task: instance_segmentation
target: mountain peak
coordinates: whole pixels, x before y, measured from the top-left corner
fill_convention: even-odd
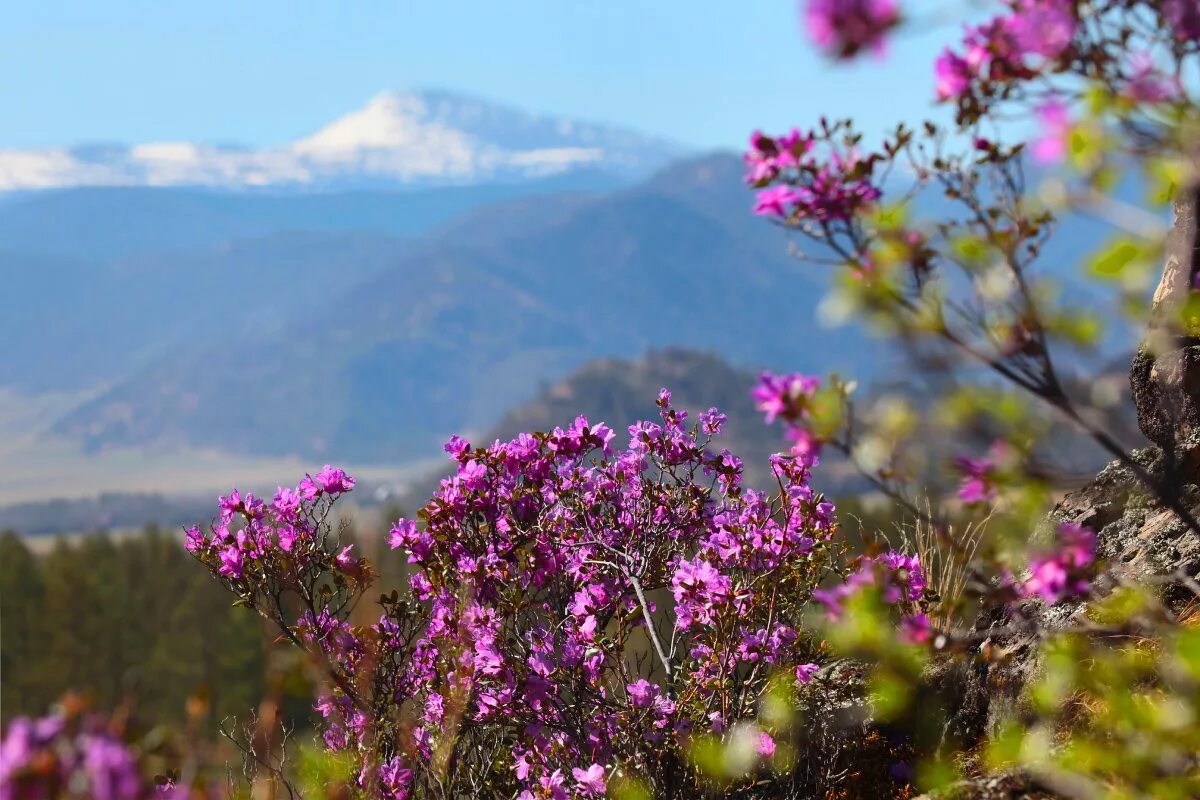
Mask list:
[[[475,97],[443,91],[386,91],[301,139],[281,147],[262,149],[207,146],[189,142],[152,143],[84,149],[0,150],[0,190],[88,186],[201,186],[222,189],[257,187],[318,189],[326,187],[470,184],[542,178],[582,169],[611,173],[628,178],[639,178],[684,152],[682,147],[617,127],[533,114]]]
[[[391,91],[378,94],[364,106],[339,117],[313,134],[294,143],[290,148],[297,153],[322,154],[358,149],[378,149],[410,146],[424,137],[439,136],[448,139],[463,139],[461,132],[426,123],[428,105],[420,94]]]

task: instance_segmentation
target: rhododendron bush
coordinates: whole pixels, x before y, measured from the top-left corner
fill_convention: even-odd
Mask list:
[[[760,705],[774,684],[796,691],[814,681],[821,649],[804,623],[811,602],[835,615],[843,595],[817,587],[843,569],[843,546],[835,539],[834,507],[808,485],[814,459],[782,454],[771,461],[778,486],[771,495],[743,486],[740,459],[712,445],[726,418],[713,408],[692,423],[663,390],[658,400],[662,418],[629,426],[624,448],[611,428],[579,417],[570,427],[477,448],[455,437],[445,447],[456,467],[415,520],[399,519],[389,537],[413,567],[408,597],[381,597],[377,623],[351,626],[349,612],[371,585],[371,567],[341,543],[329,521],[330,509],[354,481],[330,466],[267,502],[235,492],[221,499],[221,512],[210,531],[189,530],[187,547],[245,603],[278,624],[289,638],[313,652],[328,669],[329,693],[319,699],[326,745],[359,759],[359,784],[373,797],[433,796],[449,788],[527,797],[603,796],[609,783],[639,782],[662,796],[692,796],[705,781],[687,755],[698,740],[753,728],[755,757],[766,767],[784,733],[758,721]],[[926,623],[920,563],[896,552],[860,563],[848,586],[876,585],[920,637]]]

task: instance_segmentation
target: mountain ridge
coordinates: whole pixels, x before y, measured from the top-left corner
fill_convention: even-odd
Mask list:
[[[506,105],[463,94],[420,90],[383,92],[308,135],[281,145],[261,148],[182,141],[164,141],[123,144],[110,143],[39,149],[0,149],[0,192],[94,186],[180,186],[251,190],[273,188],[277,190],[472,185],[493,182],[535,180],[582,170],[597,170],[630,179],[639,177],[688,152],[684,146],[617,126],[525,112]]]
[[[476,213],[498,220],[492,227],[466,222],[412,243],[357,283],[329,282],[321,313],[298,316],[278,329],[241,343],[213,342],[196,352],[159,361],[58,421],[55,432],[95,448],[200,442],[243,453],[296,453],[310,457],[381,461],[419,457],[434,451],[449,433],[487,429],[503,411],[534,397],[539,381],[553,380],[597,356],[635,358],[650,348],[686,344],[752,367],[789,365],[820,373],[839,355],[872,353],[874,348],[854,330],[822,332],[812,322],[816,303],[823,294],[821,277],[789,257],[771,228],[719,213],[719,208],[749,204],[736,157],[723,155],[702,159],[626,189],[564,205],[556,195],[528,199]],[[744,327],[753,319],[773,328],[751,336]],[[798,351],[793,342],[817,339],[825,346]],[[693,191],[688,174],[707,188]]]

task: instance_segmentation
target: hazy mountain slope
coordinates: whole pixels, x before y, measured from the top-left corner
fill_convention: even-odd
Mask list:
[[[608,191],[621,185],[618,179],[587,171],[567,177],[520,183],[398,191],[394,190],[339,192],[312,194],[239,194],[188,189],[150,188],[89,188],[33,193],[0,207],[0,248],[27,253],[74,257],[98,263],[148,251],[182,252],[234,240],[290,232],[374,231],[406,236],[422,234],[476,208],[522,197],[567,191]]]
[[[674,177],[665,186],[657,180],[589,202],[562,204],[555,198],[522,201],[509,218],[532,220],[528,227],[459,226],[406,252],[375,276],[328,299],[319,312],[292,320],[285,328],[241,346],[215,346],[160,362],[59,422],[57,431],[97,446],[178,441],[199,442],[248,452],[321,454],[330,457],[397,460],[426,453],[452,431],[488,427],[507,408],[534,396],[539,385],[596,356],[635,356],[652,347],[681,343],[711,350],[737,362],[820,371],[873,351],[854,330],[824,331],[814,326],[814,308],[823,292],[813,273],[787,256],[774,230],[723,221],[705,211],[707,200],[687,192]],[[731,205],[747,199],[739,180],[700,182],[704,192],[729,193]],[[677,173],[713,175],[713,158]],[[730,179],[737,175],[725,156],[714,161]]]
[[[297,315],[265,316],[272,325],[232,328],[226,342],[199,343],[188,351],[171,353],[59,421],[54,431],[93,447],[186,443],[260,454],[287,454],[361,461],[400,461],[429,454],[448,433],[487,430],[505,410],[534,397],[541,385],[596,357],[634,358],[651,348],[679,345],[712,352],[736,365],[822,373],[835,370],[867,381],[895,370],[902,357],[855,325],[827,330],[816,320],[830,270],[792,258],[782,233],[748,213],[751,196],[742,183],[738,158],[720,154],[672,166],[638,185],[595,197],[543,195],[477,209],[428,237],[394,249],[357,279],[341,268],[321,270],[320,253],[312,254],[311,269],[319,275],[320,302]],[[1064,221],[1060,243],[1042,268],[1075,288],[1079,253],[1092,250],[1103,235],[1094,222]],[[251,303],[248,317],[261,316]]]
[[[130,372],[167,353],[224,339],[249,339],[281,327],[294,316],[322,303],[331,291],[362,280],[389,265],[407,245],[395,236],[361,233],[293,233],[231,243],[184,254],[136,254],[104,265],[0,251],[0,275],[13,302],[0,317],[0,336],[9,343],[8,356],[0,361],[0,385],[27,391],[86,387],[96,383],[128,378]]]

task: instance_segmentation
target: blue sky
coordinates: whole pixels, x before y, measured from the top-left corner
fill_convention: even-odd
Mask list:
[[[0,37],[0,147],[39,147],[103,141],[191,140],[269,145],[300,137],[386,88],[442,88],[476,94],[532,110],[624,124],[700,147],[740,147],[751,128],[781,129],[792,124],[809,124],[821,114],[859,117],[873,134],[901,119],[918,120],[930,111],[933,58],[940,45],[956,37],[958,21],[923,22],[891,47],[888,57],[847,68],[831,66],[817,55],[800,32],[795,0],[358,0],[335,3],[272,0],[140,2],[112,0],[108,2],[9,3]]]

